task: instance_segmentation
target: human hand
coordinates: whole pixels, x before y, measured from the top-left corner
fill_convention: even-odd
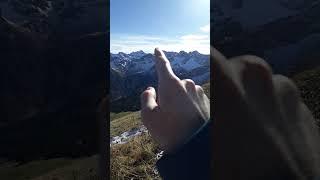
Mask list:
[[[141,95],[141,110],[142,122],[148,129],[154,140],[166,151],[171,152],[181,145],[210,118],[210,103],[202,88],[189,79],[181,80],[175,75],[168,60],[163,52],[157,48],[155,50],[155,64],[158,76],[158,92],[152,87],[147,88]]]
[[[305,179],[306,176],[319,173],[319,135],[312,114],[301,100],[298,89],[292,81],[283,76],[274,74],[268,64],[262,59],[258,57],[249,55],[236,57],[228,60],[216,50],[212,49],[211,54],[213,57],[213,112],[214,118],[212,148],[214,166],[213,171],[214,179],[260,179],[263,177],[266,179],[272,179],[277,176],[280,179]],[[275,177],[266,177],[271,175]]]

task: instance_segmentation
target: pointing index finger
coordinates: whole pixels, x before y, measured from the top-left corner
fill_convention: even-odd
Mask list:
[[[155,62],[156,68],[158,75],[159,81],[161,81],[167,78],[167,79],[171,79],[174,78],[179,79],[174,73],[171,66],[169,61],[163,52],[163,51],[158,48],[155,48]]]

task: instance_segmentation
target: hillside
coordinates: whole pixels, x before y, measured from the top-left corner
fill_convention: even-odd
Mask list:
[[[202,87],[205,93],[208,97],[210,100],[211,95],[210,97],[211,94],[210,89],[210,82],[208,83],[206,83],[202,85]]]
[[[141,178],[150,179],[161,179],[154,169],[156,160],[154,159],[159,151],[156,144],[151,140],[149,135],[148,133],[135,137],[125,144],[113,145],[111,147],[111,163],[112,179],[123,179],[123,177],[137,179]],[[292,79],[300,90],[302,99],[312,112],[320,128],[320,92],[320,66],[311,70],[305,71],[293,76]],[[118,135],[133,128],[137,125],[141,126],[141,118],[139,112],[128,113],[112,114],[112,117],[110,133],[113,135]],[[210,97],[210,83],[202,85],[207,95]]]
[[[160,179],[159,175],[155,168],[156,157],[157,157],[160,150],[155,142],[153,141],[148,133],[144,133],[132,138],[127,143],[123,144],[115,144],[111,145],[110,150],[111,179],[115,180],[126,179]],[[110,137],[118,136],[122,133],[141,127],[142,123],[141,121],[140,111],[134,112],[110,113]],[[210,97],[210,83],[207,83],[202,86],[208,97]]]
[[[319,122],[320,116],[320,67],[318,67],[311,70],[309,70],[305,71],[294,76],[292,78],[295,82],[300,90],[301,96],[303,100],[308,107],[311,111],[316,119],[317,122],[320,128],[320,120]]]
[[[33,32],[10,21],[0,16],[0,46],[1,52],[0,81],[1,85],[0,90],[0,157],[21,161],[26,161],[45,156],[49,157],[66,156],[80,156],[98,152],[98,130],[97,110],[99,101],[105,96],[106,88],[104,59],[106,46],[107,33],[98,33],[84,34],[75,38],[63,38],[55,36],[48,37],[38,33]]]
[[[56,179],[60,180],[97,179],[97,159],[96,155],[99,150],[99,124],[97,111],[99,103],[106,93],[105,60],[105,50],[108,49],[107,16],[109,9],[106,2],[81,0],[81,5],[86,10],[80,12],[78,8],[67,7],[73,0],[64,1],[32,0],[0,0],[0,57],[1,61],[0,72],[0,159],[0,179],[8,180],[35,179]],[[51,11],[46,14],[47,5],[55,5],[60,2],[63,6],[59,16],[59,21],[64,23],[55,23]],[[69,17],[80,13],[80,17]]]
[[[17,162],[9,162],[0,165],[0,175],[1,179],[6,180],[98,180],[98,156],[94,154],[94,156],[78,158],[77,159],[63,158],[48,159],[38,160],[34,160],[22,165],[17,166]]]

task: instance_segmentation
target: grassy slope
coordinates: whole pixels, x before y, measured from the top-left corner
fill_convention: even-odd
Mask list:
[[[68,159],[62,158],[43,160],[36,160],[16,167],[16,163],[8,163],[0,165],[0,178],[6,180],[25,180],[27,179],[34,180],[92,180],[97,179],[97,169],[98,159],[96,155],[91,157],[75,159]]]
[[[133,113],[129,111],[127,112],[122,112],[118,113],[110,112],[110,121],[112,121],[116,119],[120,118],[124,116]]]
[[[142,125],[141,121],[140,112],[138,111],[136,112],[123,112],[116,114],[112,115],[112,117],[117,117],[112,119],[110,114],[110,136],[113,137],[119,135],[124,132],[140,126]]]
[[[155,157],[159,150],[158,146],[154,143],[149,134],[138,136],[129,141],[128,143],[120,145],[115,145],[111,147],[110,152],[110,162],[111,178],[112,180],[129,179],[160,179],[159,175],[154,172],[155,165],[156,161]]]
[[[129,141],[128,143],[119,145],[113,145],[110,149],[110,160],[111,178],[112,180],[129,179],[161,179],[158,175],[154,173],[154,169],[156,160],[154,159],[159,149],[155,143],[152,140],[149,134],[143,134],[145,135],[138,136]],[[140,111],[127,113],[126,112],[110,115],[110,135],[111,137],[119,135],[124,132],[140,126],[142,125],[141,120]]]
[[[156,150],[155,145],[150,139],[150,136],[142,136],[135,138],[132,142],[131,140],[128,144],[112,146],[111,151],[111,163],[112,179],[124,179],[132,178],[136,179],[143,178],[147,179],[156,178],[160,178],[157,176],[155,176],[151,170],[154,166],[155,161],[152,157],[155,155],[154,152]],[[319,127],[320,125],[320,80],[320,67],[311,70],[305,71],[296,75],[292,77],[293,80],[296,84],[300,91],[303,100],[312,112],[314,116],[317,120]],[[117,128],[116,132],[120,132],[122,127],[127,130],[133,127],[136,122],[141,120],[139,116],[138,117],[138,112],[130,114],[126,114],[120,118],[116,119],[111,122],[111,128]],[[204,90],[210,98],[210,84],[208,83],[203,86]],[[135,122],[130,122],[131,117]],[[111,133],[116,131],[111,129]],[[124,125],[128,123],[128,126]],[[121,122],[123,124],[120,126]]]
[[[120,145],[113,145],[110,150],[111,154],[110,155],[111,175],[111,179],[115,180],[126,179],[160,179],[159,175],[155,174],[153,170],[155,166],[156,161],[155,159],[156,153],[160,151],[158,147],[152,140],[149,134],[147,134],[140,136],[136,137],[127,143]],[[140,112],[139,111],[135,112],[110,113],[110,133],[111,137],[119,135],[123,132],[142,125],[141,120]],[[208,83],[202,86],[206,94],[210,97],[210,83]]]
[[[201,86],[203,87],[205,93],[208,97],[209,99],[210,97],[210,83],[207,83]]]
[[[294,80],[300,91],[301,96],[303,100],[308,107],[311,111],[316,119],[319,126],[320,126],[320,120],[319,122],[320,116],[320,67],[318,67],[311,70],[305,71],[294,76],[291,78]]]

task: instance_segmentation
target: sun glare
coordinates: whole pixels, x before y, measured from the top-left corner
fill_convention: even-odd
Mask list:
[[[191,10],[190,13],[192,13],[194,15],[199,16],[208,15],[210,11],[210,0],[190,0],[190,3],[187,3],[189,1],[186,1],[187,8],[187,9]]]

